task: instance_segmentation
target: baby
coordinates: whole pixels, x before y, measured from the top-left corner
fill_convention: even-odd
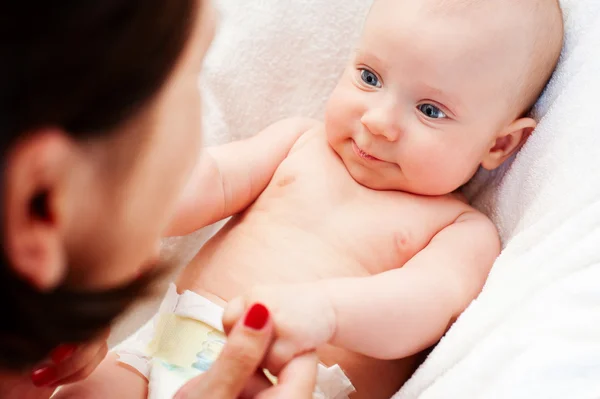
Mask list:
[[[231,220],[203,248],[181,274],[156,319],[143,330],[144,347],[136,351],[123,345],[120,357],[151,379],[150,393],[159,391],[160,379],[177,369],[180,376],[200,364],[202,371],[216,357],[223,338],[219,334],[222,309],[229,302],[224,318],[225,330],[256,300],[270,308],[278,333],[264,365],[274,374],[293,356],[317,349],[321,363],[315,397],[390,398],[414,371],[426,349],[435,344],[480,291],[501,245],[494,226],[485,216],[473,209],[457,191],[481,167],[494,170],[519,149],[537,124],[526,115],[544,87],[557,63],[562,43],[562,16],[556,0],[376,0],[369,14],[358,47],[328,103],[324,123],[302,119],[281,120],[250,139],[205,150],[170,232],[182,235],[230,216]],[[146,395],[144,378],[112,363],[106,377],[144,387],[140,395]]]

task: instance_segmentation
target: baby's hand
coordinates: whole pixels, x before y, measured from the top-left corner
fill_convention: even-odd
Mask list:
[[[331,340],[335,332],[336,323],[334,310],[329,299],[321,285],[315,283],[287,285],[263,286],[254,288],[247,294],[232,300],[226,309],[223,319],[224,327],[227,333],[237,321],[246,312],[247,307],[255,303],[262,303],[269,309],[274,322],[275,336],[272,346],[265,358],[263,366],[276,375],[290,360],[299,355],[313,350]]]

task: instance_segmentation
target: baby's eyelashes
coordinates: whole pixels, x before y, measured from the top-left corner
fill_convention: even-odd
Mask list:
[[[424,103],[417,106],[417,108],[422,114],[431,119],[442,119],[447,118],[447,115],[438,107],[432,104],[428,103]]]

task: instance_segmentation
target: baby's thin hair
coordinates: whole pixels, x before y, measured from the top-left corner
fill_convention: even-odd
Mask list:
[[[439,10],[457,10],[459,11],[468,8],[479,6],[483,6],[486,0],[437,0],[431,3],[432,6]]]
[[[547,86],[553,75],[560,58],[564,39],[564,31],[563,12],[559,0],[521,0],[530,7],[529,12],[541,19],[538,24],[538,31],[534,38],[533,51],[530,57],[532,61],[528,67],[527,71],[523,77],[522,88],[519,92],[521,99],[516,99],[521,110],[526,114],[530,114],[537,101]]]

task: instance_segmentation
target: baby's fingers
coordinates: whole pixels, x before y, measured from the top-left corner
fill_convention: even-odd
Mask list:
[[[226,334],[229,335],[232,329],[244,314],[246,310],[246,305],[245,301],[243,297],[236,297],[229,302],[224,312],[222,319],[222,323]]]

